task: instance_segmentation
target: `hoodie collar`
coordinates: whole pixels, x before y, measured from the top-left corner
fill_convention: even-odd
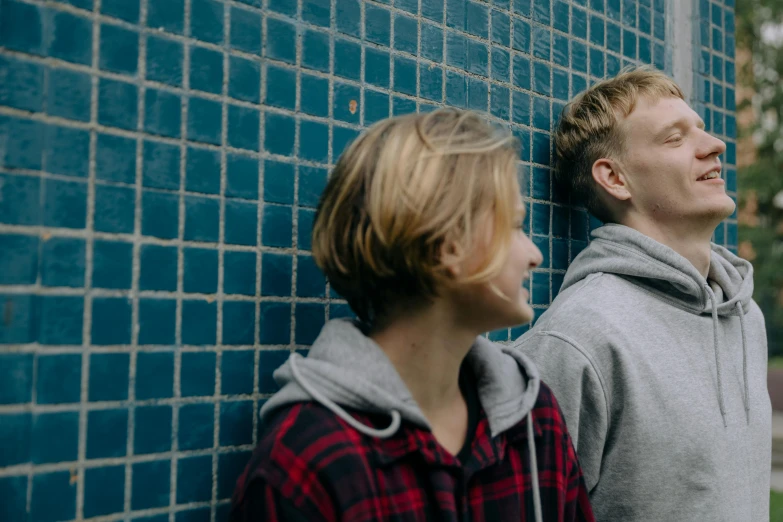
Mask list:
[[[696,314],[709,314],[716,302],[718,315],[722,316],[737,315],[739,302],[744,310],[748,310],[753,291],[753,268],[749,262],[738,257],[722,246],[711,244],[711,262],[707,279],[685,258],[672,249],[629,227],[616,224],[607,224],[593,231],[591,244],[576,257],[567,272],[561,291],[594,273],[611,273],[621,276],[645,287],[656,295],[678,307]],[[714,294],[714,300],[704,289],[708,283]]]
[[[339,319],[327,323],[305,359],[299,358],[287,362],[274,372],[274,379],[282,389],[264,404],[260,414],[265,417],[278,408],[297,402],[316,400],[362,412],[384,414],[392,418],[395,410],[402,419],[430,432],[431,427],[391,362],[379,346],[361,332],[355,324],[347,320]],[[537,398],[540,385],[539,373],[533,363],[522,353],[478,337],[467,358],[476,379],[480,403],[487,417],[491,434],[493,438],[521,421],[533,407]],[[313,389],[319,397],[313,397]]]

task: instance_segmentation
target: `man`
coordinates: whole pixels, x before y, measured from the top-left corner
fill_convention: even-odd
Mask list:
[[[555,136],[558,161],[558,180],[573,198],[606,224],[593,232],[591,244],[572,261],[557,299],[538,321],[515,345],[534,360],[562,406],[581,463],[597,521],[768,521],[771,448],[771,408],[766,386],[767,347],[763,317],[753,299],[752,265],[710,241],[717,225],[734,211],[735,203],[726,193],[719,160],[726,144],[705,131],[703,120],[687,105],[678,86],[661,72],[641,67],[596,84],[567,105]]]
[[[313,232],[313,257],[336,291],[346,298],[359,320],[327,322],[305,360],[295,353],[273,376],[283,388],[264,405],[258,446],[235,491],[232,522],[280,521],[507,521],[593,522],[587,491],[558,404],[526,356],[508,347],[500,348],[479,335],[485,331],[528,322],[534,314],[521,283],[541,261],[541,254],[522,230],[524,212],[516,172],[518,154],[515,140],[469,112],[443,109],[429,114],[400,116],[379,122],[358,138],[338,160],[318,207]]]

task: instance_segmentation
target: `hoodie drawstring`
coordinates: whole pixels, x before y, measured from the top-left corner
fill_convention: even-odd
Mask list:
[[[715,354],[718,392],[719,405],[725,428],[727,423],[724,400],[721,365],[719,352],[718,329],[718,319],[717,304],[715,295],[709,284],[704,284],[705,288],[712,305],[711,308],[713,327],[713,346]],[[747,364],[747,342],[744,317],[744,309],[741,302],[737,301],[737,306],[740,321],[742,342],[744,399],[744,407],[746,415],[746,422],[749,422],[749,413],[750,409],[749,400],[749,388]]]
[[[744,406],[746,414],[746,421],[749,425],[749,413],[750,409],[749,400],[749,389],[747,363],[747,345],[744,315],[744,308],[741,302],[737,301],[737,306],[739,314],[741,329],[743,356],[743,369],[744,391]]]
[[[306,380],[300,372],[296,362],[303,357],[296,353],[292,353],[288,360],[295,380],[310,396],[322,405],[327,408],[344,421],[359,432],[372,437],[383,439],[393,436],[398,430],[401,424],[401,414],[397,411],[393,409],[390,413],[392,418],[391,423],[386,429],[377,429],[363,424],[356,420],[347,412],[312,386]]]
[[[713,328],[713,347],[715,356],[719,406],[725,428],[727,423],[722,382],[722,375],[719,351],[719,343],[717,301],[714,293],[708,283],[704,285],[711,303],[711,308]]]
[[[527,416],[527,432],[531,471],[533,500],[534,505],[535,521],[538,522],[543,522],[540,496],[539,485],[539,480],[537,466],[537,459],[534,435],[532,409]]]

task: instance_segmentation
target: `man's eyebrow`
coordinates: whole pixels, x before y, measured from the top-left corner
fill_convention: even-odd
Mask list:
[[[667,124],[659,130],[656,134],[656,138],[660,139],[665,137],[664,135],[673,130],[679,128],[686,127],[690,123],[689,119],[683,117],[673,121]],[[702,130],[706,129],[705,128],[705,122],[699,117],[696,123],[696,127]]]

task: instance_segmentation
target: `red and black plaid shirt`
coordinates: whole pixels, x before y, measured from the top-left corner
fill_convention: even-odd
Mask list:
[[[534,521],[533,497],[526,426],[527,417],[499,436],[491,438],[487,419],[482,410],[471,447],[472,453],[463,464],[439,444],[430,432],[405,422],[397,433],[389,439],[378,439],[361,434],[324,407],[313,402],[297,404],[282,410],[270,420],[247,468],[238,481],[233,500],[231,522],[326,521],[464,521],[479,522]],[[559,407],[550,389],[542,384],[533,414],[542,514],[545,521],[594,521],[581,471]],[[352,413],[360,422],[382,428],[388,424],[388,417]]]

